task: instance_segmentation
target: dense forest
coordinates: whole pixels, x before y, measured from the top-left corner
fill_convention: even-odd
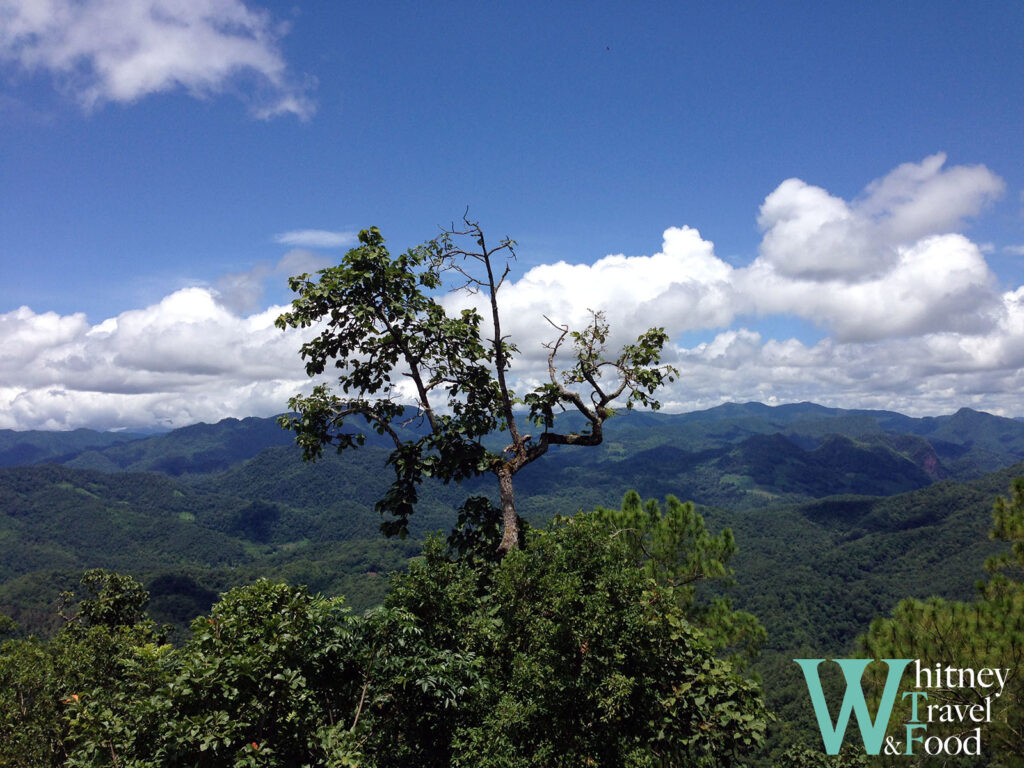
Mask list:
[[[950,416],[918,419],[881,411],[847,411],[808,404],[775,407],[734,404],[686,415],[625,413],[609,421],[604,444],[587,451],[555,450],[516,480],[521,514],[532,525],[525,550],[497,563],[460,561],[432,533],[449,534],[462,498],[491,490],[478,479],[459,485],[426,484],[407,540],[381,537],[374,503],[386,489],[386,446],[371,435],[362,450],[305,464],[273,419],[228,420],[151,436],[0,432],[0,608],[8,637],[0,661],[6,691],[34,691],[32,706],[5,696],[0,727],[22,739],[8,749],[4,765],[292,765],[307,764],[448,765],[501,765],[715,765],[732,758],[754,764],[826,765],[803,679],[791,659],[848,656],[881,643],[882,625],[978,611],[1020,617],[1014,582],[986,576],[985,559],[1008,553],[1006,543],[989,541],[993,503],[1024,471],[1024,423],[964,409]],[[254,681],[280,667],[294,670],[263,713]],[[699,701],[677,694],[695,667],[705,670],[718,696]],[[589,728],[571,727],[565,701],[593,709]],[[671,729],[696,717],[716,726],[686,734]],[[655,617],[644,612],[652,599],[676,607]],[[1003,622],[1006,654],[1020,640]],[[612,635],[630,639],[622,649],[604,645]],[[1004,523],[1001,539],[1020,538]],[[637,538],[610,534],[644,529]]]

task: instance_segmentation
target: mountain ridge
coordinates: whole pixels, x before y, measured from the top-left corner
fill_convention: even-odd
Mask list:
[[[727,403],[705,410],[676,414],[622,411],[605,426],[606,439],[602,445],[585,452],[553,449],[548,454],[558,460],[575,453],[577,463],[593,463],[624,455],[622,442],[627,440],[635,451],[666,444],[692,451],[735,444],[751,436],[778,433],[808,450],[833,433],[858,440],[885,435],[912,435],[925,439],[934,453],[932,462],[945,461],[947,474],[963,477],[976,476],[1024,458],[1024,421],[998,416],[967,408],[942,416],[910,417],[893,411],[831,408],[808,402],[774,406],[751,402],[742,404]],[[243,419],[228,418],[214,424],[198,423],[157,435],[139,436],[78,430],[74,432],[0,432],[0,466],[20,466],[51,461],[75,467],[114,471],[156,471],[175,476],[210,475],[253,457],[263,448],[291,444],[291,434],[279,427],[275,418],[247,417]],[[584,427],[578,414],[565,414],[559,418],[559,428],[578,429]],[[368,444],[388,445],[381,437],[366,429]]]

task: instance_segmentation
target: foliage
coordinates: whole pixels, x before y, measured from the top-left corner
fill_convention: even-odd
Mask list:
[[[338,721],[349,716],[358,685],[355,620],[343,610],[340,599],[313,598],[304,590],[264,581],[230,591],[215,607],[210,617],[195,620],[191,637],[180,650],[164,644],[150,621],[131,614],[142,591],[137,583],[116,574],[91,571],[88,586],[103,582],[101,619],[137,619],[137,623],[113,626],[89,617],[90,602],[47,644],[34,639],[6,642],[0,651],[0,765],[160,768],[171,765],[206,766],[246,766],[355,765],[346,761],[355,752]]]
[[[994,523],[991,535],[993,539],[1010,542],[1012,551],[990,558],[986,563],[986,568],[995,575],[992,587],[997,591],[1010,585],[1011,576],[1024,577],[1024,478],[1017,478],[1013,481],[1010,500],[1002,496],[996,499],[993,511]]]
[[[39,768],[57,764],[62,751],[60,730],[56,727],[58,719],[58,703],[53,659],[44,647],[37,642],[24,640],[9,640],[0,645],[0,764],[12,768]]]
[[[0,765],[39,768],[43,766],[151,765],[143,762],[125,763],[137,756],[137,745],[150,741],[159,731],[159,723],[146,703],[162,676],[162,665],[170,647],[161,645],[162,633],[141,614],[147,596],[135,580],[95,569],[84,576],[82,584],[90,596],[82,600],[78,610],[49,644],[32,639],[7,641],[0,648],[0,726]]]
[[[195,619],[191,636],[178,654],[173,674],[161,691],[160,709],[164,712],[165,723],[157,756],[162,764],[196,766],[297,766],[333,764],[352,753],[347,742],[341,738],[341,725],[350,719],[359,683],[356,621],[343,607],[341,598],[312,597],[303,589],[264,581],[230,590],[208,616]]]
[[[926,600],[907,599],[900,603],[889,618],[877,618],[860,642],[864,655],[874,658],[918,658],[923,668],[939,664],[958,668],[1010,670],[1009,681],[999,697],[992,697],[992,721],[982,726],[982,741],[986,765],[1007,767],[1024,765],[1024,684],[1019,673],[1024,652],[1024,583],[1011,579],[1007,574],[1018,574],[1024,566],[1024,477],[1013,482],[1011,499],[999,497],[994,506],[993,538],[1013,543],[1011,552],[990,558],[986,565],[993,574],[989,582],[979,583],[980,597],[973,603],[955,602],[933,597]],[[928,704],[972,705],[985,701],[994,691],[980,687],[929,689]],[[928,726],[928,735],[949,734],[961,728],[961,723],[931,722]],[[890,722],[896,724],[908,721],[908,713],[898,709]],[[876,693],[881,687],[881,680],[871,678]]]
[[[683,503],[673,496],[667,496],[664,510],[654,498],[643,503],[638,493],[631,491],[625,495],[619,510],[599,509],[596,514],[598,520],[620,539],[631,562],[657,583],[670,587],[679,606],[691,622],[698,624],[716,647],[742,652],[752,658],[765,639],[765,630],[752,614],[733,610],[731,600],[722,596],[698,603],[698,589],[713,580],[722,586],[731,587],[733,570],[728,564],[737,549],[731,528],[725,528],[717,537],[708,532],[703,519],[690,502]]]
[[[361,618],[348,613],[340,599],[312,596],[304,589],[263,581],[227,592],[207,617],[194,620],[190,637],[177,649],[162,643],[161,633],[141,613],[146,593],[130,578],[96,570],[83,582],[87,595],[52,641],[8,640],[0,652],[0,764],[16,766],[212,767],[273,766],[608,766],[723,765],[760,747],[767,717],[758,689],[720,658],[704,633],[688,620],[678,586],[652,579],[600,515],[579,515],[527,533],[524,546],[495,561],[452,561],[441,542],[433,540],[407,574],[398,576],[383,606]]]
[[[84,627],[105,626],[111,628],[134,625],[142,621],[149,596],[142,586],[129,576],[107,572],[101,569],[91,569],[82,576],[80,586],[88,594],[78,603],[76,615],[67,617],[69,621],[79,621]],[[65,605],[72,603],[76,597],[73,593],[67,592],[61,596]]]
[[[514,242],[506,238],[490,247],[479,225],[466,219],[462,230],[449,229],[438,238],[392,258],[378,228],[361,231],[360,245],[347,253],[338,266],[320,270],[316,281],[307,274],[289,279],[290,288],[299,296],[277,321],[278,327],[321,328],[317,336],[301,346],[308,376],[323,376],[330,363],[339,373],[340,396],[321,383],[307,396],[295,396],[288,405],[294,413],[281,418],[282,425],[294,431],[306,459],[317,459],[328,444],[340,451],[362,446],[367,436],[348,427],[346,420],[361,416],[378,435],[391,437],[394,447],[388,461],[396,477],[376,506],[382,514],[393,516],[381,525],[386,533],[405,535],[424,477],[436,477],[448,484],[491,472],[498,480],[502,512],[502,553],[519,545],[519,520],[515,507],[512,477],[555,445],[599,445],[603,439],[603,423],[613,414],[611,403],[623,399],[628,409],[635,404],[659,408],[654,392],[677,372],[659,361],[667,337],[662,328],[652,328],[611,358],[606,353],[609,328],[601,312],[593,312],[592,322],[581,331],[554,324],[557,337],[548,347],[549,381],[519,399],[510,388],[507,375],[517,350],[503,333],[497,295],[511,269],[498,263],[502,257],[514,257]],[[481,293],[488,310],[491,339],[484,338],[484,318],[473,308],[451,317],[433,294],[442,287],[446,273],[458,275],[470,293]],[[395,424],[406,417],[397,376],[408,379],[423,427],[416,437],[401,436]],[[581,414],[587,423],[580,432],[553,432],[555,411],[569,407]],[[515,410],[518,405],[527,405],[530,419],[544,430],[537,435],[521,434]],[[498,452],[484,445],[486,436],[507,431],[511,443]],[[573,347],[572,363],[560,372],[556,359],[567,338]]]
[[[789,768],[865,768],[869,765],[867,757],[862,748],[847,745],[841,750],[839,755],[831,756],[824,753],[819,749],[792,747],[784,751],[773,761],[774,765]]]
[[[386,601],[384,617],[402,616],[416,630],[412,644],[398,631],[386,656],[401,669],[417,668],[408,655],[423,659],[421,648],[431,649],[418,678],[391,678],[402,686],[380,703],[383,748],[378,752],[379,765],[526,766],[583,766],[724,765],[738,753],[751,753],[762,741],[767,716],[756,688],[717,656],[711,642],[688,619],[673,585],[655,582],[630,557],[628,544],[594,514],[556,520],[545,530],[529,531],[525,546],[483,570],[449,560],[438,541],[429,546],[422,561],[398,578]],[[402,751],[404,733],[445,733],[426,752]],[[465,691],[462,701],[452,692]]]

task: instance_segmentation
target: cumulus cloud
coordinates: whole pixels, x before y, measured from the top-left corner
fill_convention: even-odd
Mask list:
[[[1004,182],[984,166],[945,166],[946,156],[940,152],[917,163],[904,163],[882,178],[869,183],[858,199],[848,202],[797,179],[786,180],[764,200],[758,220],[764,234],[757,259],[737,277],[759,314],[790,313],[808,318],[835,333],[841,341],[860,341],[946,330],[977,333],[990,329],[1000,308],[994,280],[980,247],[954,231],[1004,192]]]
[[[760,259],[737,274],[737,282],[753,306],[763,315],[786,313],[804,317],[833,332],[839,341],[862,341],[948,330],[979,334],[990,329],[999,311],[999,297],[994,288],[995,280],[979,248],[960,234],[929,236],[911,245],[896,248],[889,269],[857,281],[840,278],[794,277],[777,271],[772,264]]]
[[[738,317],[787,315],[808,319],[843,342],[868,341],[946,331],[975,334],[991,331],[1005,310],[992,273],[980,248],[960,233],[931,234],[906,244],[891,240],[879,258],[879,224],[852,222],[851,205],[799,180],[786,180],[768,197],[762,211],[769,210],[774,218],[762,242],[760,255],[747,267],[734,267],[714,254],[714,245],[692,227],[666,229],[661,252],[650,256],[607,256],[589,265],[560,262],[536,267],[503,289],[502,300],[517,336],[534,337],[539,330],[550,335],[542,316],[578,327],[585,323],[590,309],[605,311],[614,328],[623,329],[617,342],[650,326],[663,326],[675,334],[693,330],[726,328]],[[836,243],[834,269],[819,261],[824,240]],[[915,208],[918,221],[925,216],[915,201],[900,197],[894,205]],[[877,220],[892,220],[897,213],[877,207]],[[940,231],[950,218],[936,214],[931,219]],[[465,300],[453,296],[448,303],[456,305]]]
[[[879,229],[882,240],[892,243],[906,243],[934,233],[949,232],[962,226],[965,218],[977,215],[988,203],[1002,195],[1005,189],[1004,182],[983,165],[944,167],[947,158],[944,153],[937,153],[918,163],[904,163],[882,178],[869,184],[862,199],[854,205],[858,215],[869,217]]]
[[[1024,410],[1020,394],[1024,385],[1024,296],[1020,290],[1006,295],[1006,303],[1015,305],[992,332],[983,336],[951,333],[928,334],[917,339],[893,339],[882,342],[841,343],[830,337],[808,345],[796,339],[764,339],[760,333],[743,329],[720,333],[710,342],[679,350],[679,366],[685,374],[665,399],[670,408],[683,411],[714,406],[726,401],[759,401],[771,404],[810,401],[836,407],[892,409],[911,414],[949,413],[966,406],[1008,415],[1020,415]]]
[[[920,163],[906,163],[868,185],[860,198],[849,203],[801,180],[789,178],[765,199],[757,222],[764,233],[758,262],[784,277],[812,280],[844,280],[853,282],[874,279],[892,268],[900,260],[900,248],[929,235],[950,233],[962,226],[965,219],[978,214],[984,206],[1004,193],[1004,181],[983,166],[958,166],[943,168],[947,157],[941,153],[926,158]]]
[[[668,228],[660,252],[649,256],[608,256],[588,265],[560,263],[537,266],[502,290],[505,326],[523,353],[516,374],[531,385],[544,379],[544,343],[555,334],[542,316],[579,328],[587,321],[588,309],[605,310],[615,332],[611,344],[622,344],[651,326],[663,326],[674,336],[699,329],[715,333],[712,341],[670,352],[685,374],[665,400],[670,408],[686,410],[733,400],[789,401],[810,399],[835,405],[900,408],[913,413],[969,404],[1017,413],[1024,411],[1019,392],[1024,334],[1021,291],[1001,293],[980,246],[954,231],[1003,191],[1003,181],[982,166],[945,166],[945,156],[936,154],[919,163],[908,163],[867,186],[856,200],[846,201],[796,178],[782,182],[766,199],[758,219],[765,233],[757,257],[747,266],[735,267],[715,255],[713,244],[692,227]],[[760,332],[735,324],[780,316],[803,318],[823,328],[827,337],[811,347],[796,339],[762,339]],[[449,297],[452,308],[480,298]]]
[[[502,287],[501,300],[505,319],[503,330],[520,340],[519,349],[534,359],[547,359],[540,342],[557,335],[545,316],[554,323],[579,328],[589,321],[591,310],[604,312],[613,330],[612,343],[621,343],[650,326],[664,326],[676,334],[687,330],[727,326],[747,302],[733,288],[734,269],[715,255],[713,243],[702,238],[698,230],[685,226],[665,230],[662,252],[649,256],[608,255],[591,264],[569,264],[563,261],[534,267],[518,280]],[[486,318],[481,296],[452,294],[445,300],[452,309],[472,302]]]
[[[356,234],[348,231],[335,231],[311,229],[284,232],[274,236],[274,241],[281,244],[306,248],[335,248],[353,245],[357,240]]]
[[[980,166],[945,167],[940,155],[897,168],[849,202],[799,180],[787,180],[767,196],[760,217],[765,235],[757,254],[746,266],[734,266],[715,255],[714,244],[689,225],[666,229],[661,249],[652,255],[608,255],[589,264],[550,263],[534,267],[501,288],[503,330],[520,349],[511,371],[517,390],[527,390],[546,379],[546,343],[558,333],[545,319],[578,328],[588,322],[590,310],[605,311],[612,328],[611,347],[630,341],[650,326],[663,326],[674,339],[695,331],[706,340],[672,345],[665,355],[683,374],[660,398],[668,410],[693,410],[730,400],[774,403],[810,400],[841,407],[887,408],[915,414],[949,412],[964,405],[1012,415],[1024,415],[1024,287],[999,289],[981,247],[950,227],[959,227],[1002,189],[1002,181]],[[281,306],[260,310],[267,279],[314,270],[329,263],[315,252],[296,247],[278,261],[224,277],[215,287],[193,287],[173,293],[159,303],[91,325],[84,315],[41,314],[24,307],[0,316],[0,427],[49,428],[178,425],[228,416],[268,415],[281,411],[291,395],[308,385],[298,354],[301,336],[272,327]],[[770,330],[777,317],[800,318],[821,327],[821,339],[780,338]],[[481,297],[446,293],[444,300],[452,310],[481,301]]]
[[[0,0],[0,58],[15,62],[28,71],[49,71],[84,108],[93,109],[107,102],[132,103],[148,95],[180,88],[199,98],[242,88],[240,77],[256,84],[245,97],[254,115],[263,119],[289,113],[307,120],[316,109],[308,94],[311,81],[302,81],[289,70],[277,43],[287,28],[265,11],[247,6],[242,0]]]
[[[835,278],[855,278],[882,270],[892,263],[892,248],[880,248],[872,242],[870,222],[855,215],[847,203],[822,189],[794,178],[785,181],[767,197],[761,208],[758,224],[765,233],[761,246],[761,261],[780,275],[790,278],[824,279]]]
[[[77,314],[70,316],[60,316],[52,312],[37,315],[27,307],[23,307],[0,316],[0,370],[7,372],[17,371],[21,366],[29,366],[39,354],[44,354],[49,350],[62,347],[85,333],[89,327],[84,314]]]
[[[82,314],[62,317],[53,313],[37,314],[25,307],[0,316],[0,427],[38,428],[174,426],[228,416],[265,415],[282,411],[288,398],[306,383],[298,353],[301,338],[294,332],[281,332],[272,323],[283,308],[275,306],[253,315],[241,316],[224,307],[213,289],[194,287],[177,291],[153,306],[124,313],[91,326]]]

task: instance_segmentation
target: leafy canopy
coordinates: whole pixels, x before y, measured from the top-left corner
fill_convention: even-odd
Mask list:
[[[71,618],[52,641],[20,640],[0,644],[0,764],[29,768],[68,766],[155,768],[174,765],[219,768],[318,766],[489,768],[719,766],[759,749],[768,717],[759,690],[720,655],[713,639],[689,619],[684,585],[650,575],[639,563],[631,541],[601,514],[581,514],[526,533],[524,546],[493,562],[452,561],[442,542],[433,539],[407,573],[396,576],[383,606],[360,618],[349,613],[340,599],[312,595],[304,588],[262,581],[227,592],[207,616],[196,619],[182,647],[170,647],[135,605],[141,588],[129,578],[95,571],[89,582],[122,608],[108,615],[134,623],[114,626]],[[715,554],[697,557],[711,566]]]
[[[982,727],[983,758],[987,765],[1020,768],[1024,762],[1024,684],[1020,672],[1024,649],[1024,583],[1016,579],[1024,572],[1024,477],[1013,481],[1011,498],[998,497],[994,503],[992,538],[1012,543],[1010,551],[988,559],[985,567],[993,574],[989,581],[979,583],[979,599],[971,603],[949,601],[935,597],[924,600],[910,599],[902,601],[888,618],[877,618],[859,642],[864,655],[874,658],[918,658],[924,668],[939,664],[959,668],[1010,669],[1009,682],[998,697],[992,695],[994,690],[980,687],[930,690],[928,704],[974,705],[990,696],[992,703],[992,721]],[[929,723],[928,735],[948,735],[962,728],[962,723]],[[910,716],[907,712],[896,712],[890,723],[906,722]],[[872,680],[876,694],[882,690],[883,680]]]
[[[378,228],[360,231],[359,246],[349,251],[337,266],[291,278],[288,285],[299,295],[277,321],[278,327],[316,328],[317,335],[300,347],[309,377],[321,377],[333,366],[341,394],[322,383],[289,401],[292,414],[281,418],[282,425],[295,431],[305,459],[317,459],[329,444],[342,451],[363,445],[366,435],[349,423],[356,416],[395,445],[388,461],[396,479],[378,503],[385,533],[404,535],[418,498],[418,488],[425,477],[436,477],[447,483],[490,472],[497,478],[501,497],[499,550],[504,553],[520,544],[520,525],[515,509],[512,476],[556,445],[598,445],[603,439],[603,423],[614,414],[613,402],[659,408],[654,392],[678,373],[660,361],[667,336],[662,328],[651,328],[615,354],[608,356],[609,327],[601,311],[592,312],[591,322],[580,331],[551,322],[557,336],[548,346],[548,380],[520,398],[510,387],[508,371],[518,350],[503,333],[498,294],[510,272],[515,243],[506,238],[491,247],[478,224],[464,219],[464,229],[449,229],[437,238],[397,256],[391,255]],[[436,296],[447,278],[456,278],[459,288],[478,295],[489,311],[487,320],[473,307],[450,316]],[[585,426],[578,432],[556,432],[555,413],[567,409],[581,413]],[[507,433],[510,442],[502,451],[487,447],[483,439],[494,433]],[[526,406],[526,420],[542,430],[534,435],[520,431],[521,407]],[[495,509],[480,516],[479,502],[474,502],[475,515],[485,527],[499,514]],[[404,405],[410,390],[417,413],[410,419]],[[559,354],[572,347],[569,366],[560,369]]]

